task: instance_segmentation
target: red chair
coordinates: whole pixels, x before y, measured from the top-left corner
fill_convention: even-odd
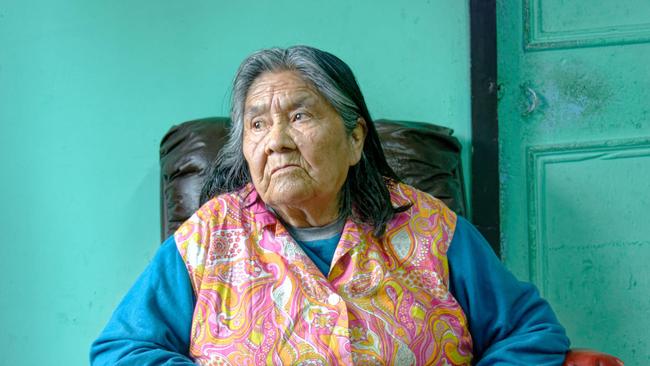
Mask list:
[[[581,349],[574,349],[568,352],[563,365],[566,366],[623,366],[624,364],[621,360],[613,356],[591,350]]]

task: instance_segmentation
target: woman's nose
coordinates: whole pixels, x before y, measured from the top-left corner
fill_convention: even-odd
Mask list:
[[[295,143],[289,131],[290,127],[287,123],[280,122],[273,124],[267,136],[265,149],[267,154],[274,152],[284,152],[292,150],[296,147]]]

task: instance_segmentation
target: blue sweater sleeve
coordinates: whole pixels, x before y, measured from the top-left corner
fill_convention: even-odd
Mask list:
[[[152,261],[140,276],[114,312],[106,327],[92,344],[90,352],[91,365],[194,365],[187,355],[189,350],[190,331],[194,307],[194,296],[186,268],[176,248],[174,238],[170,237],[163,244]]]
[[[531,284],[518,281],[501,263],[480,233],[468,222],[459,216],[454,236],[447,254],[450,270],[450,290],[463,309],[468,319],[470,331],[473,339],[474,363],[481,366],[494,365],[561,365],[570,344],[564,329],[559,323],[548,303],[541,298],[535,287]]]

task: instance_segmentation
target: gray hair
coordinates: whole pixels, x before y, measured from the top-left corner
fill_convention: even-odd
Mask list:
[[[366,120],[367,134],[361,159],[359,163],[351,168],[343,190],[342,214],[346,215],[354,212],[361,220],[374,225],[377,236],[382,236],[386,224],[395,213],[403,211],[409,207],[392,208],[386,183],[400,180],[388,165],[383,154],[377,133],[354,75],[348,65],[332,54],[307,46],[294,46],[286,49],[273,48],[257,51],[245,59],[240,66],[234,79],[231,100],[231,119],[232,123],[227,142],[220,151],[213,167],[211,175],[203,188],[202,202],[216,195],[237,190],[252,180],[243,153],[243,116],[246,98],[249,88],[260,75],[269,72],[294,71],[314,87],[331,104],[341,117],[348,135],[357,125],[358,117]]]

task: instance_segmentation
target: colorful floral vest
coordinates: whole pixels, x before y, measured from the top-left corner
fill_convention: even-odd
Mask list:
[[[179,251],[186,264],[196,298],[191,334],[190,355],[198,364],[213,365],[470,365],[472,342],[464,313],[449,291],[449,274],[446,253],[454,232],[456,215],[437,199],[404,184],[390,186],[393,206],[412,204],[412,208],[392,218],[382,239],[375,238],[371,226],[348,219],[335,252],[328,279],[322,274],[261,200],[251,184],[238,192],[218,196],[207,203],[179,228],[175,236]]]

